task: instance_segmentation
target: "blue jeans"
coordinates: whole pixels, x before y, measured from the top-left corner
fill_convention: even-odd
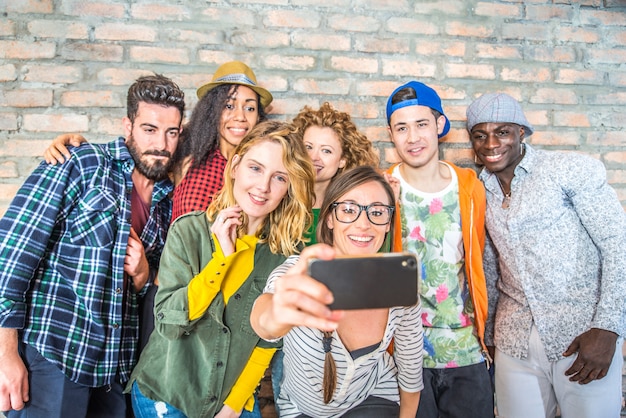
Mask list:
[[[139,389],[137,383],[133,382],[131,391],[132,405],[136,418],[187,418],[181,411],[170,405],[162,401],[155,401],[143,395]],[[261,414],[257,401],[255,397],[255,403],[252,411],[243,410],[239,418],[261,418]]]
[[[9,418],[27,417],[32,418],[62,418],[71,417],[124,418],[127,412],[126,398],[123,392],[123,385],[117,382],[102,387],[92,388],[80,385],[70,381],[58,367],[46,359],[32,346],[20,342],[19,351],[29,374],[30,399],[25,408],[20,411],[10,411],[5,414]]]
[[[438,369],[428,368],[423,369],[424,390],[421,392],[417,418],[436,418],[440,417],[453,418],[494,418],[494,393],[491,378],[485,363],[481,363],[463,367]]]

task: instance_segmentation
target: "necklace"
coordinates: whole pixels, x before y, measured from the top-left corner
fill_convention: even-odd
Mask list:
[[[504,195],[502,203],[502,208],[504,209],[508,209],[510,205],[511,195],[511,190],[507,193],[506,193],[502,184],[500,180],[496,174],[496,178],[503,194]]]

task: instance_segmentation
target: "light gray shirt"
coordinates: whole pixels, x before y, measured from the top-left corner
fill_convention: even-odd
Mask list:
[[[511,186],[511,200],[509,209],[502,209],[503,194],[494,174],[485,169],[479,176],[485,185],[487,197],[486,227],[490,240],[486,245],[484,265],[490,302],[486,336],[487,345],[493,344],[508,355],[518,358],[526,358],[532,323],[536,326],[548,357],[552,361],[558,360],[574,338],[593,327],[612,331],[624,337],[626,329],[626,216],[614,190],[607,184],[605,168],[600,161],[575,153],[540,151],[525,143],[525,155],[515,171]]]

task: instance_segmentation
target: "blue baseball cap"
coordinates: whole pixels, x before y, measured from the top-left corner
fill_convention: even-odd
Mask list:
[[[450,126],[449,120],[443,110],[440,97],[435,90],[422,83],[415,81],[411,81],[395,89],[388,99],[386,108],[387,120],[389,125],[391,115],[397,110],[404,107],[417,105],[421,106],[425,106],[437,111],[445,117],[445,124],[442,133],[437,136],[441,138],[449,132]],[[416,94],[416,98],[412,99],[408,99],[394,104],[392,104],[392,99],[396,94],[399,91],[406,88],[410,88],[414,90]]]

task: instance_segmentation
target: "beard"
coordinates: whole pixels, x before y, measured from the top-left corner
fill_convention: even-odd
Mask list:
[[[126,140],[127,148],[135,163],[135,169],[147,178],[154,181],[159,181],[167,179],[172,165],[172,157],[171,153],[167,151],[149,150],[142,152],[138,149],[137,145],[131,133]],[[148,155],[163,156],[168,158],[166,162],[159,160],[152,162],[145,156],[150,156]]]

